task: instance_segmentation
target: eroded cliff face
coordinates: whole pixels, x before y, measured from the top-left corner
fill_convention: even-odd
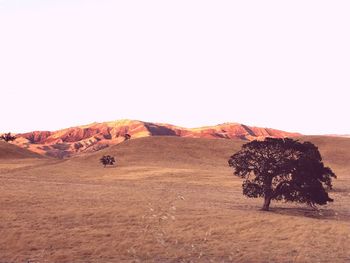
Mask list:
[[[21,134],[16,134],[17,138],[14,143],[35,152],[42,154],[60,158],[68,157],[79,153],[92,152],[123,142],[126,134],[130,135],[131,139],[150,136],[175,136],[197,138],[214,138],[251,140],[258,139],[262,139],[266,137],[276,137],[281,138],[298,136],[301,134],[288,132],[267,128],[252,127],[236,123],[226,123],[218,125],[196,128],[185,128],[167,124],[154,123],[130,120],[121,120],[112,122],[96,123],[55,131],[37,131]]]

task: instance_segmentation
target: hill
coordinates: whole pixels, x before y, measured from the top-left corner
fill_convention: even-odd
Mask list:
[[[137,138],[153,136],[169,136],[195,138],[222,139],[235,139],[246,140],[261,139],[267,137],[294,137],[301,134],[287,132],[274,129],[254,127],[236,123],[227,123],[211,126],[196,128],[186,128],[168,124],[153,123],[131,120],[122,120],[111,122],[95,123],[88,125],[74,127],[57,131],[37,131],[20,134],[16,134],[18,139],[14,142],[20,146],[25,147],[35,152],[60,158],[66,157],[81,153],[94,152],[119,143],[124,141],[126,134],[130,135],[132,139]]]
[[[82,160],[95,161],[103,155],[109,154],[117,157],[120,164],[131,165],[137,164],[160,165],[182,166],[186,165],[190,166],[207,165],[211,166],[226,165],[229,157],[234,153],[239,150],[242,145],[247,142],[239,139],[224,140],[216,139],[189,138],[162,136],[155,137],[147,137],[126,141],[91,154],[82,155],[77,158]],[[319,149],[325,163],[338,170],[350,168],[350,138],[346,138],[326,136],[301,136],[296,138],[302,141],[309,141],[315,144]]]
[[[226,165],[230,155],[239,150],[244,141],[236,139],[226,140],[195,138],[189,138],[161,136],[155,137],[147,137],[130,140],[88,155],[82,155],[76,158],[86,161],[94,162],[103,155],[112,155],[117,157],[118,164],[124,166],[142,165],[153,166],[178,167],[196,167]]]
[[[318,147],[320,151],[324,161],[327,165],[331,166],[333,170],[344,173],[350,173],[350,138],[341,137],[325,136],[304,136],[299,138],[304,141],[310,141]]]
[[[42,156],[40,154],[32,152],[28,150],[18,146],[14,145],[13,144],[0,141],[0,159],[17,159],[36,158],[42,158]]]

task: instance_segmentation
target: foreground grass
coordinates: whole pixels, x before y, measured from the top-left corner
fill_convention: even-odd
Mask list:
[[[347,168],[342,165],[332,196],[335,202],[317,211],[298,205],[278,203],[272,203],[271,212],[260,212],[262,200],[247,199],[241,195],[241,180],[232,176],[232,172],[226,165],[226,156],[235,145],[219,145],[216,152],[194,152],[190,152],[185,161],[167,156],[163,161],[158,159],[151,162],[149,155],[143,159],[134,151],[123,157],[124,149],[113,153],[120,157],[119,167],[103,169],[98,163],[98,155],[92,155],[61,162],[46,160],[25,161],[25,165],[17,166],[7,160],[2,162],[0,193],[1,218],[0,223],[0,262],[94,262],[235,262],[350,262],[350,178]],[[198,156],[205,158],[214,154],[214,163],[198,161]],[[157,147],[153,145],[154,156],[158,156]],[[189,151],[184,144],[181,151]]]

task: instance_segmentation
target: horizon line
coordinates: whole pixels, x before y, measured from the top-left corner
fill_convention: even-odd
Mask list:
[[[214,124],[207,124],[198,126],[190,127],[183,125],[172,124],[171,122],[166,122],[160,121],[162,122],[147,121],[136,119],[123,118],[121,119],[117,119],[109,121],[94,121],[86,124],[74,125],[56,129],[35,129],[27,131],[16,132],[8,131],[1,131],[0,134],[4,134],[5,133],[10,132],[14,134],[21,134],[35,132],[55,132],[75,128],[80,128],[86,126],[91,126],[95,124],[101,124],[117,122],[136,122],[149,123],[161,125],[169,125],[181,128],[188,129],[196,129],[213,127],[227,124],[228,125],[242,125],[246,126],[267,129],[272,129],[292,133],[299,133],[300,135],[315,136],[320,136],[318,135],[327,136],[350,136],[350,134],[344,133],[326,133],[310,134],[302,133],[298,131],[292,131],[284,129],[272,127],[257,125],[252,125],[239,122],[227,121]]]

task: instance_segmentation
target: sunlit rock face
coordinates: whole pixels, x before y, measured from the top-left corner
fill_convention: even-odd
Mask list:
[[[16,134],[17,138],[14,143],[35,152],[46,155],[59,158],[67,157],[81,153],[92,152],[123,142],[127,134],[131,135],[131,139],[150,136],[174,136],[196,138],[225,139],[238,139],[247,140],[262,139],[266,137],[277,137],[279,138],[299,136],[301,134],[288,132],[267,128],[252,127],[237,123],[226,123],[213,126],[194,128],[185,128],[168,124],[153,123],[131,120],[121,120],[109,122],[99,123],[94,123],[87,125],[74,127],[56,131],[37,131],[21,134]]]

